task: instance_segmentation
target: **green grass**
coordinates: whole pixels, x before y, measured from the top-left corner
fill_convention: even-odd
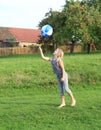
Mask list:
[[[66,71],[68,71],[70,88],[71,88],[77,100],[77,104],[75,108],[70,107],[70,102],[71,104],[70,98],[66,94],[66,102],[67,106],[61,109],[56,108],[60,104],[59,89],[58,91],[57,81],[55,76],[52,71],[51,64],[48,62],[42,60],[39,55],[21,55],[2,57],[0,59],[0,130],[100,130],[101,126],[101,73],[100,69],[101,65],[101,53],[97,54],[89,54],[91,55],[83,54],[71,55],[65,54],[64,61]]]

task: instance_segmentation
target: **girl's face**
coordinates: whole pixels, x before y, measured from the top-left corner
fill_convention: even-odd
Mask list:
[[[61,49],[57,48],[54,52],[53,54],[55,56],[53,57],[60,58],[58,57],[63,58],[64,53],[63,52]]]
[[[58,49],[56,49],[53,53],[54,56],[57,56],[58,52]]]

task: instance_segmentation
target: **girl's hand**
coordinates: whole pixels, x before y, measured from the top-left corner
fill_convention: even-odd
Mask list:
[[[39,47],[40,47],[44,45],[42,42],[40,45],[39,43]]]
[[[62,76],[61,81],[64,82],[64,78]]]

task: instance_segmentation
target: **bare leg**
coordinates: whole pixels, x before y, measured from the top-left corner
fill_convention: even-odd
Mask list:
[[[61,106],[60,104],[59,108],[66,106],[65,101],[65,97],[63,96],[61,96]]]
[[[66,91],[69,95],[71,99],[72,103],[71,104],[72,107],[76,105],[76,101],[73,95],[71,90],[69,89],[68,80],[68,74],[66,72],[66,75],[64,83],[64,87]]]
[[[69,94],[72,101],[71,105],[73,108],[76,104],[76,101],[72,93],[70,94]]]

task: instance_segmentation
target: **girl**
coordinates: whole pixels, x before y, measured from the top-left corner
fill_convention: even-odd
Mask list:
[[[64,65],[62,60],[64,55],[63,51],[61,49],[57,48],[54,52],[53,54],[54,56],[55,57],[51,58],[44,56],[41,46],[39,46],[40,53],[42,58],[43,59],[47,61],[50,61],[51,62],[54,73],[57,75],[57,78],[59,86],[61,99],[61,103],[58,107],[60,108],[66,106],[64,94],[64,90],[66,90],[66,91],[69,95],[71,99],[72,103],[71,104],[72,107],[76,105],[76,101],[71,91],[68,86],[68,76],[66,72],[65,71]]]

